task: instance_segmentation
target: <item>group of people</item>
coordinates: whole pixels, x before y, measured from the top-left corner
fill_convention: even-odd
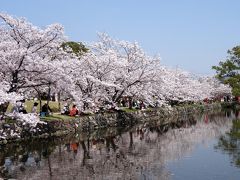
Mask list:
[[[63,110],[61,112],[62,116],[63,115],[75,116],[78,115],[79,112],[76,106],[77,105],[73,105],[71,109],[70,110],[68,105],[64,105]],[[52,111],[52,110],[46,102],[42,107],[41,111],[40,116],[44,116],[43,117],[48,115],[53,112]]]
[[[13,107],[11,111],[13,113],[21,113],[26,114],[27,112],[24,105],[25,101],[22,100],[17,102],[16,103]]]
[[[13,113],[20,113],[27,114],[27,111],[25,107],[25,100],[20,100],[22,101],[18,101],[13,107],[11,111]],[[45,116],[50,114],[51,112],[52,114],[52,111],[48,104],[46,102],[42,107],[41,109],[40,116]],[[31,113],[37,114],[37,110],[38,102],[34,102],[33,106],[31,110]]]
[[[79,114],[79,110],[78,110],[76,105],[73,105],[71,109],[70,109],[68,104],[65,104],[61,113],[63,115],[75,116]],[[13,113],[20,113],[27,114],[27,112],[24,103],[26,102],[23,100],[19,101],[13,106],[13,107],[11,111]],[[40,116],[43,117],[48,115],[52,113],[52,109],[50,107],[46,102],[42,107],[41,109]],[[38,107],[37,109],[39,103],[38,102],[34,102],[33,106],[31,110],[31,113],[35,113],[35,114],[39,113],[37,111]]]
[[[69,109],[69,105],[67,104],[65,104],[62,111],[61,112],[62,115],[66,115],[75,116],[79,114],[79,110],[77,109],[76,105],[73,105],[71,109]]]

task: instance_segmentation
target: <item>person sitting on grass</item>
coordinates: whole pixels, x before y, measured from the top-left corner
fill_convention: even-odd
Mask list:
[[[77,105],[73,105],[71,109],[69,114],[70,116],[74,116],[78,115],[78,110],[76,106]]]
[[[25,100],[20,100],[19,114],[20,113],[27,114],[27,112],[25,106]]]
[[[20,105],[21,107],[21,102],[19,101],[17,101],[15,105],[13,107],[11,111],[11,113],[19,113]]]
[[[38,103],[36,102],[34,102],[31,112],[31,113],[35,113],[36,114],[37,113],[37,109]]]
[[[69,105],[66,103],[63,108],[61,112],[62,115],[69,115],[70,111],[69,109]]]

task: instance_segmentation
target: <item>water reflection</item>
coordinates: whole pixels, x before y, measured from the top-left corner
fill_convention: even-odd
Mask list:
[[[185,117],[174,123],[162,125],[157,121],[138,125],[127,129],[112,129],[97,131],[92,134],[80,134],[60,139],[51,139],[39,141],[35,141],[12,145],[2,146],[0,156],[0,165],[1,177],[7,178],[28,179],[169,179],[171,172],[165,168],[166,162],[179,159],[185,156],[191,156],[192,151],[196,148],[199,143],[206,143],[212,139],[217,138],[231,128],[233,143],[236,146],[235,127],[240,125],[234,125],[238,121],[233,121],[233,128],[232,123],[233,113],[220,112],[216,114],[205,114],[200,117]],[[224,140],[219,143],[219,147],[230,139],[229,134],[221,137]],[[238,150],[231,153],[237,156]]]
[[[232,163],[233,163],[238,167],[240,167],[240,119],[237,119],[233,121],[233,124],[229,132],[225,134],[220,137],[217,145],[215,148],[222,151],[222,152],[226,153],[230,156]],[[239,114],[239,112],[236,113]]]

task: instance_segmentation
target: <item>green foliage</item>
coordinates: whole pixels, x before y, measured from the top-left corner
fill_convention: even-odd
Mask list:
[[[232,48],[232,50],[228,50],[228,55],[229,55],[225,61],[221,61],[219,62],[219,66],[212,66],[212,69],[216,70],[217,75],[216,76],[218,79],[226,84],[229,84],[232,88],[232,94],[236,96],[240,96],[240,73],[239,75],[240,69],[240,46],[235,46],[237,47]]]
[[[79,57],[80,57],[85,53],[87,53],[89,49],[86,48],[85,45],[84,46],[81,42],[77,43],[79,42],[68,41],[70,42],[66,42],[62,44],[62,48],[66,51],[70,53],[73,53]]]

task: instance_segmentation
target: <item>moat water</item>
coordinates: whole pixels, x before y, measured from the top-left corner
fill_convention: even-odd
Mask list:
[[[100,180],[131,179],[149,180],[168,179],[184,180],[199,179],[210,180],[214,179],[223,180],[229,179],[234,180],[240,179],[240,122],[238,112],[226,111],[211,113],[200,115],[187,116],[179,120],[179,123],[162,125],[158,122],[139,124],[133,127],[104,129],[93,132],[88,132],[71,135],[65,137],[37,140],[33,140],[25,142],[8,144],[0,147],[0,178],[6,179],[61,180],[95,179]]]

